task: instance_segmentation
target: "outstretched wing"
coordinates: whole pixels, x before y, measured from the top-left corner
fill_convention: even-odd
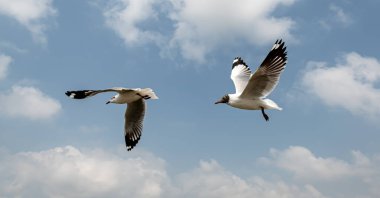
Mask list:
[[[126,146],[128,150],[129,151],[134,148],[134,147],[138,142],[141,136],[143,127],[143,121],[145,113],[145,109],[146,107],[144,99],[140,99],[129,104],[125,113],[125,123],[124,127],[125,133],[125,140]]]
[[[233,62],[232,67],[231,74],[231,78],[235,86],[235,90],[236,94],[241,94],[245,88],[249,80],[249,78],[251,74],[251,72],[249,68],[245,62],[239,57],[236,57]]]
[[[132,90],[132,89],[123,88],[117,87],[113,88],[112,88],[101,90],[84,90],[70,91],[66,91],[65,94],[69,97],[75,99],[82,99],[90,97],[95,95],[99,93],[108,92],[117,92],[119,93]]]
[[[270,94],[276,86],[280,78],[280,74],[284,69],[287,62],[287,55],[286,48],[282,40],[277,40],[270,51],[267,56],[254,74],[250,78],[248,83],[241,95],[242,98],[251,98],[249,99],[258,98],[264,98]]]

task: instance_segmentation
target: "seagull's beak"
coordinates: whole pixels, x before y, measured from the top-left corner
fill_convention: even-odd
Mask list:
[[[109,104],[110,102],[111,101],[107,101],[106,104]]]
[[[213,104],[215,104],[224,103],[222,99],[217,101]]]

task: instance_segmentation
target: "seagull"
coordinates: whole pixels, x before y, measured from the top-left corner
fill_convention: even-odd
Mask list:
[[[118,93],[105,103],[107,104],[111,103],[120,104],[127,104],[127,108],[125,114],[125,119],[124,130],[125,140],[126,146],[128,151],[132,150],[136,145],[140,139],[142,133],[143,123],[145,112],[146,107],[145,100],[150,99],[158,99],[154,92],[151,88],[143,88],[145,89],[137,88],[129,88],[116,87],[102,90],[88,90],[68,91],[64,94],[73,99],[82,99],[90,97],[100,93],[107,92],[114,92]]]
[[[284,70],[287,62],[287,55],[286,48],[282,40],[277,40],[270,51],[267,56],[258,68],[255,73],[252,74],[248,66],[241,57],[236,57],[233,61],[232,65],[231,78],[235,86],[235,94],[226,94],[219,100],[215,102],[215,104],[224,103],[236,108],[250,110],[261,110],[262,114],[266,121],[269,121],[269,116],[265,113],[264,109],[270,109],[283,110],[275,102],[267,98],[266,98],[275,88],[279,81],[281,72]]]

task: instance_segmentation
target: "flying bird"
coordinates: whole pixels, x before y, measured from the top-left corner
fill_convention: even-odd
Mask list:
[[[280,78],[280,75],[285,68],[287,61],[287,55],[286,48],[282,40],[277,40],[268,54],[256,71],[256,72],[252,74],[247,64],[240,57],[236,57],[233,61],[232,65],[231,78],[235,86],[236,93],[232,94],[226,94],[214,104],[225,103],[236,108],[250,110],[261,110],[262,114],[266,121],[269,121],[269,116],[265,113],[264,109],[270,109],[283,110],[275,102],[267,98],[266,98],[274,89],[278,83]]]
[[[114,92],[118,93],[105,103],[107,104],[111,103],[120,104],[127,104],[127,108],[125,114],[125,120],[124,129],[125,141],[128,152],[129,151],[134,148],[140,139],[142,133],[143,125],[143,121],[146,107],[145,100],[150,99],[158,99],[153,90],[149,88],[142,89],[138,88],[131,89],[129,88],[116,87],[102,90],[89,90],[67,91],[65,94],[71,98],[76,99],[82,99],[90,97],[100,93],[107,92]]]

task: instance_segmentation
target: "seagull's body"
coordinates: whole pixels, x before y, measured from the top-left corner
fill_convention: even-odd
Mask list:
[[[158,99],[152,89],[148,88],[141,89],[139,88],[132,89],[128,88],[117,87],[108,89],[100,90],[89,90],[67,91],[65,94],[71,98],[76,99],[82,99],[90,97],[95,95],[99,93],[108,92],[114,92],[118,93],[105,103],[107,104],[111,103],[120,104],[127,104],[128,106],[125,113],[125,121],[124,130],[125,140],[126,146],[129,152],[137,144],[141,136],[143,125],[143,121],[145,113],[146,105],[144,100],[151,99]]]
[[[281,73],[284,69],[287,61],[287,55],[286,48],[281,40],[277,40],[268,54],[262,63],[258,68],[255,73],[252,74],[247,64],[239,57],[235,58],[232,65],[231,78],[234,83],[236,92],[233,94],[227,94],[214,104],[225,103],[236,108],[250,110],[261,110],[264,117],[268,122],[269,118],[263,109],[270,109],[283,110],[275,102],[267,98],[266,97],[271,93],[278,83]]]

